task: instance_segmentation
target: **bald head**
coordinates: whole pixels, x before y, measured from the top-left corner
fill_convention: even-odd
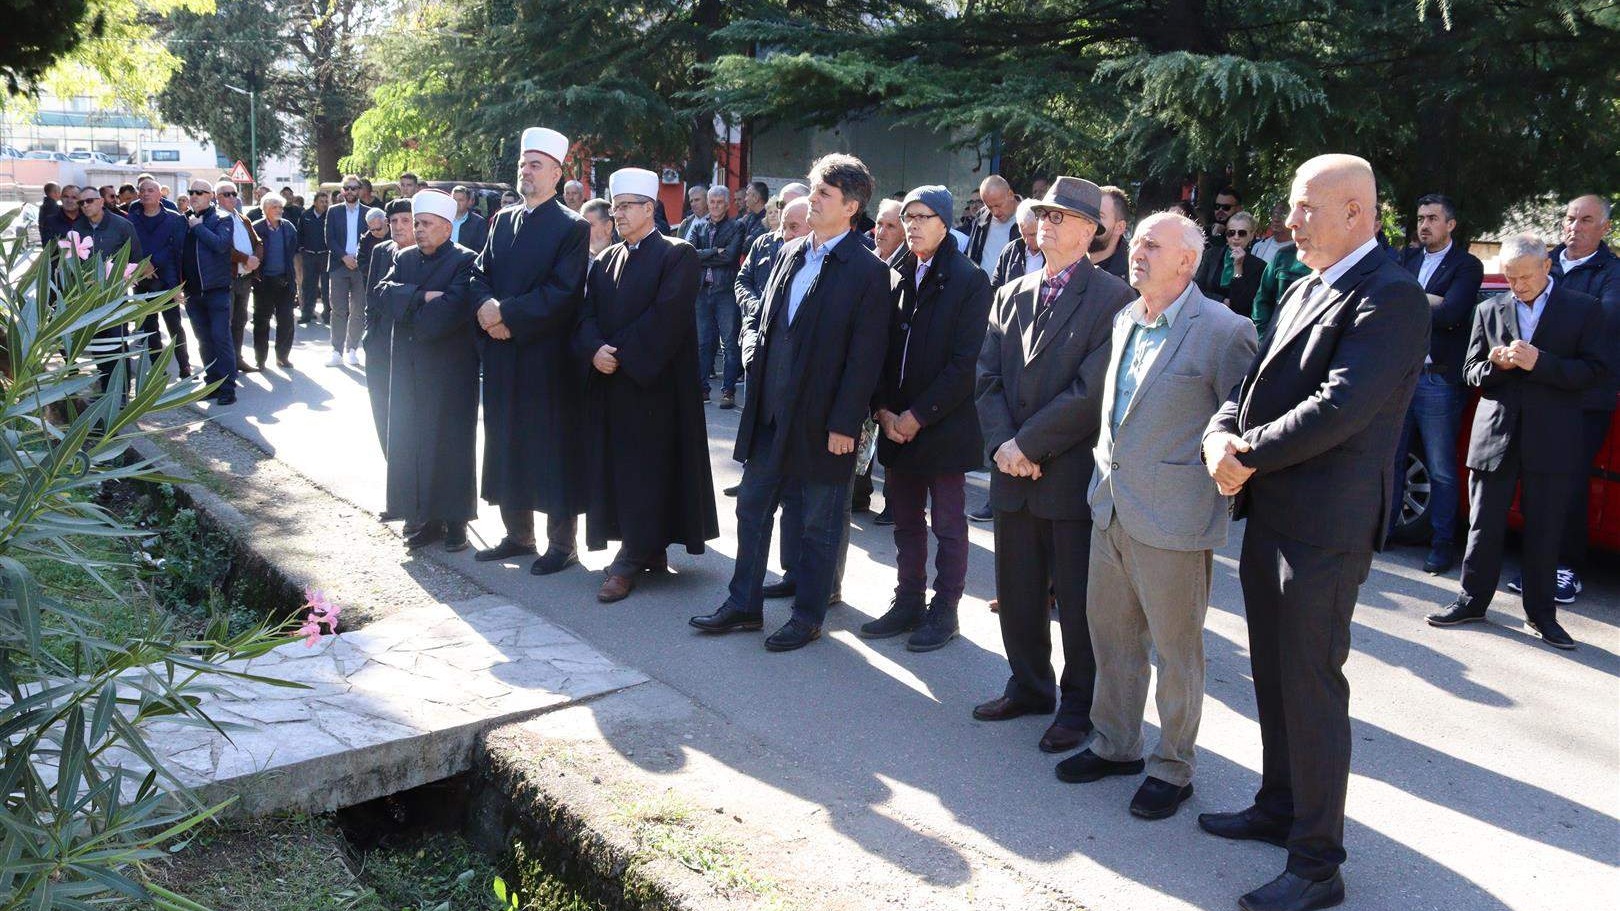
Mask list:
[[[1362,158],[1344,154],[1329,154],[1310,159],[1297,170],[1292,186],[1288,224],[1298,248],[1300,261],[1318,271],[1332,266],[1376,235],[1377,227],[1376,181],[1370,164]]]
[[[1004,223],[1015,216],[1018,201],[1008,182],[999,175],[990,175],[980,183],[980,196],[985,206],[997,222]]]
[[[810,231],[808,221],[810,205],[808,197],[799,197],[790,201],[783,207],[780,228],[784,240],[792,240],[802,236]]]

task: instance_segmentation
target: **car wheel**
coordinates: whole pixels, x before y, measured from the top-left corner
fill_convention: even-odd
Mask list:
[[[1393,536],[1397,542],[1405,544],[1419,544],[1427,542],[1432,534],[1430,511],[1432,495],[1432,478],[1424,461],[1422,450],[1414,443],[1405,460],[1405,487],[1399,516],[1396,521]]]

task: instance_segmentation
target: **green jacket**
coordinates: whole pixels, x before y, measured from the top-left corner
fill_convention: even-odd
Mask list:
[[[1278,302],[1295,281],[1311,273],[1311,269],[1297,259],[1297,245],[1289,243],[1278,248],[1262,274],[1260,285],[1253,299],[1251,318],[1255,324],[1258,336],[1263,337],[1268,329]]]

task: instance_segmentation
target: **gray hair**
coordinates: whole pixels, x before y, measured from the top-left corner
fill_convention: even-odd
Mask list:
[[[1020,201],[1015,212],[1016,223],[1021,227],[1037,219],[1034,208],[1039,201],[1032,198],[1025,198]]]
[[[720,196],[729,202],[731,198],[731,193],[729,188],[723,185],[715,185],[706,190],[706,195],[711,197]]]
[[[221,188],[236,190],[237,186],[234,182],[227,180],[221,180],[214,183],[212,191],[217,194]]]
[[[266,210],[273,207],[280,209],[285,208],[285,202],[280,196],[274,193],[269,193],[259,203],[261,210]]]
[[[892,198],[885,198],[879,202],[878,211],[878,216],[881,217],[887,211],[892,210],[898,215],[901,209],[901,202]]]
[[[1205,234],[1196,222],[1174,209],[1155,213],[1142,220],[1137,226],[1133,236],[1143,238],[1160,223],[1169,222],[1176,228],[1175,232],[1182,246],[1194,252],[1196,256],[1193,265],[1195,273],[1200,263],[1205,247]]]
[[[387,214],[381,209],[373,207],[368,210],[366,221],[369,223],[373,221],[387,221]]]
[[[1499,263],[1506,263],[1527,257],[1543,260],[1547,258],[1547,248],[1544,241],[1532,234],[1523,233],[1508,237],[1502,242],[1498,256]]]
[[[1245,210],[1241,210],[1232,214],[1228,219],[1228,227],[1235,221],[1241,221],[1249,226],[1252,234],[1257,225],[1255,217],[1249,212]]]
[[[809,188],[806,184],[799,182],[791,182],[781,189],[780,194],[786,201],[789,194],[797,198],[809,196]]]
[[[1610,219],[1612,211],[1612,202],[1607,198],[1598,194],[1587,194],[1580,197],[1576,197],[1572,202],[1577,202],[1583,199],[1591,199],[1595,201],[1599,208],[1601,220],[1606,221]]]
[[[572,179],[565,182],[564,186],[564,190],[573,189],[577,189],[582,192],[583,192],[585,188],[583,183],[576,179]]]

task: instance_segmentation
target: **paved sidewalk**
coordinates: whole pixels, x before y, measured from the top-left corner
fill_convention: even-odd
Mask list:
[[[724,787],[716,767],[735,775],[739,792],[792,795],[759,812],[783,814],[782,826],[818,826],[837,836],[846,854],[822,859],[885,871],[889,888],[913,884],[969,907],[1013,877],[1059,896],[1058,904],[1109,911],[1234,908],[1236,896],[1280,872],[1283,854],[1265,845],[1223,843],[1196,830],[1195,813],[1244,806],[1257,785],[1260,751],[1236,569],[1237,539],[1220,551],[1206,634],[1209,672],[1196,795],[1173,820],[1144,824],[1125,812],[1134,780],[1069,787],[1054,780],[1052,758],[1034,749],[1045,720],[1032,718],[996,725],[971,720],[970,706],[999,692],[1006,675],[996,618],[983,608],[994,589],[988,528],[974,525],[962,639],[936,654],[912,655],[894,641],[868,643],[853,628],[885,609],[893,583],[893,537],[860,515],[853,530],[844,606],[833,610],[826,638],[799,653],[768,655],[756,635],[707,639],[686,628],[685,618],[719,604],[735,550],[733,500],[720,499],[721,538],[698,559],[671,551],[674,572],[606,608],[593,599],[608,553],[585,554],[588,568],[537,580],[520,565],[474,564],[470,554],[396,554],[410,574],[449,566],[541,619],[565,628],[616,663],[637,669],[722,722],[734,736],[674,738],[666,750],[646,751],[610,735],[634,727],[620,717],[602,726],[602,741],[627,762],[674,787],[687,765],[703,768],[703,788]],[[1439,632],[1423,625],[1422,614],[1450,598],[1456,583],[1421,573],[1422,552],[1404,548],[1377,558],[1358,607],[1349,666],[1356,745],[1347,831],[1351,909],[1562,909],[1605,906],[1620,890],[1620,577],[1601,567],[1563,621],[1582,646],[1574,654],[1555,653],[1521,631],[1517,597],[1503,593],[1487,626]],[[305,341],[293,355],[298,371],[251,375],[235,407],[209,409],[210,417],[325,489],[367,511],[381,508],[383,467],[366,403],[363,370],[321,367],[325,346]],[[717,490],[738,477],[729,454],[737,413],[711,409],[709,429]],[[473,530],[487,542],[500,538],[500,521],[487,506]],[[769,621],[786,619],[782,602],[770,603]]]

